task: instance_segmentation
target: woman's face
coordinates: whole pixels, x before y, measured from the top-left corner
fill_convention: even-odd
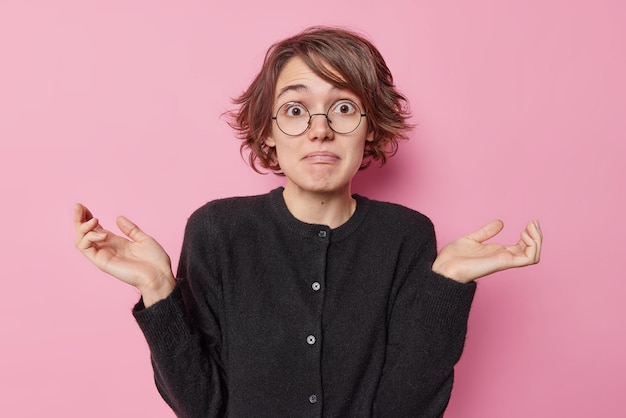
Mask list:
[[[303,192],[340,193],[350,193],[350,183],[362,163],[365,142],[373,140],[373,134],[368,131],[366,121],[362,121],[355,130],[346,134],[335,133],[330,127],[325,116],[331,106],[339,101],[347,99],[363,109],[362,103],[354,93],[336,87],[318,76],[299,57],[293,57],[284,67],[278,77],[274,102],[273,112],[275,116],[283,104],[290,102],[297,102],[303,104],[313,116],[306,131],[296,136],[287,135],[279,129],[277,122],[273,120],[272,133],[265,141],[267,145],[276,148],[276,156],[282,171],[287,177],[287,188],[296,188]],[[348,102],[339,102],[340,107],[330,111],[347,112],[353,111]],[[302,108],[297,107],[289,109],[290,114],[302,112]]]

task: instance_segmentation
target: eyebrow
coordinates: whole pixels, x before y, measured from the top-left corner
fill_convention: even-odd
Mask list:
[[[292,85],[288,85],[280,89],[279,93],[276,98],[277,99],[278,99],[284,94],[290,91],[302,92],[303,91],[308,91],[309,89],[306,85],[302,84],[294,84]]]
[[[306,92],[310,91],[309,87],[303,84],[291,84],[293,85],[288,85],[280,89],[279,93],[276,98],[277,101],[283,94],[284,94],[290,91],[301,92]],[[335,86],[332,86],[331,91],[336,91],[341,89]]]

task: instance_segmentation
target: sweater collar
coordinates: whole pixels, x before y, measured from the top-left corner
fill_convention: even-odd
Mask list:
[[[320,236],[321,231],[328,235],[331,242],[336,242],[345,239],[358,229],[365,219],[370,206],[370,199],[356,194],[352,196],[356,201],[356,208],[354,213],[347,222],[336,228],[332,229],[325,225],[305,223],[295,218],[288,209],[283,197],[283,187],[279,187],[271,191],[268,195],[274,218],[280,224],[293,233],[306,237]]]

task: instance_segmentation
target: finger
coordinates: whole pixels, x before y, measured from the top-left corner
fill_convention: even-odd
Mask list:
[[[527,226],[526,229],[522,235],[522,238],[527,245],[533,247],[532,260],[534,264],[538,263],[540,261],[541,247],[543,237],[538,221],[530,221]]]
[[[76,247],[79,248],[81,242],[84,238],[87,233],[94,230],[98,222],[97,218],[93,218],[83,223],[80,223],[76,225],[74,242]]]
[[[77,226],[93,218],[93,216],[89,210],[83,205],[77,202],[74,206],[74,218],[73,216],[74,224]]]
[[[76,246],[79,250],[84,252],[92,248],[97,244],[106,240],[108,234],[103,231],[91,231],[86,234],[78,241],[77,240]]]
[[[543,232],[540,225],[538,220],[534,220],[536,221],[533,221],[533,227],[534,231],[531,235],[535,240],[538,244],[538,245],[540,249],[542,244],[543,238]]]
[[[77,232],[82,232],[83,234],[90,230],[99,230],[104,229],[100,226],[99,222],[86,207],[79,203],[76,203],[74,211],[74,222]]]
[[[127,237],[134,241],[141,241],[150,237],[142,231],[139,227],[127,218],[123,216],[119,216],[116,221],[119,228]]]
[[[492,238],[496,235],[503,229],[504,225],[501,220],[495,220],[488,223],[482,227],[478,230],[468,235],[467,237],[480,243]]]
[[[78,227],[76,231],[75,242],[77,243],[83,239],[85,235],[91,232],[100,232],[107,233],[108,231],[101,227],[97,218],[92,218]]]
[[[525,264],[536,264],[539,260],[539,247],[537,242],[530,234],[528,230],[524,230],[521,235],[521,240],[525,247],[523,250],[527,263]]]
[[[529,231],[529,234],[536,243],[536,248],[535,263],[538,263],[540,260],[542,246],[543,238],[543,233],[540,225],[538,219],[531,222],[532,226]]]

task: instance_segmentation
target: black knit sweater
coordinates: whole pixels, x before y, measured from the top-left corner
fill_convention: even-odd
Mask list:
[[[195,212],[188,221],[178,272],[178,284],[171,296],[145,310],[140,302],[133,312],[149,344],[157,386],[164,399],[180,417],[361,417],[378,416],[401,417],[436,417],[442,415],[451,394],[453,369],[462,352],[475,284],[463,285],[432,272],[431,265],[437,253],[433,227],[427,217],[399,205],[374,201],[355,195],[357,206],[353,217],[336,229],[300,222],[289,213],[279,188],[266,195],[212,201]]]

